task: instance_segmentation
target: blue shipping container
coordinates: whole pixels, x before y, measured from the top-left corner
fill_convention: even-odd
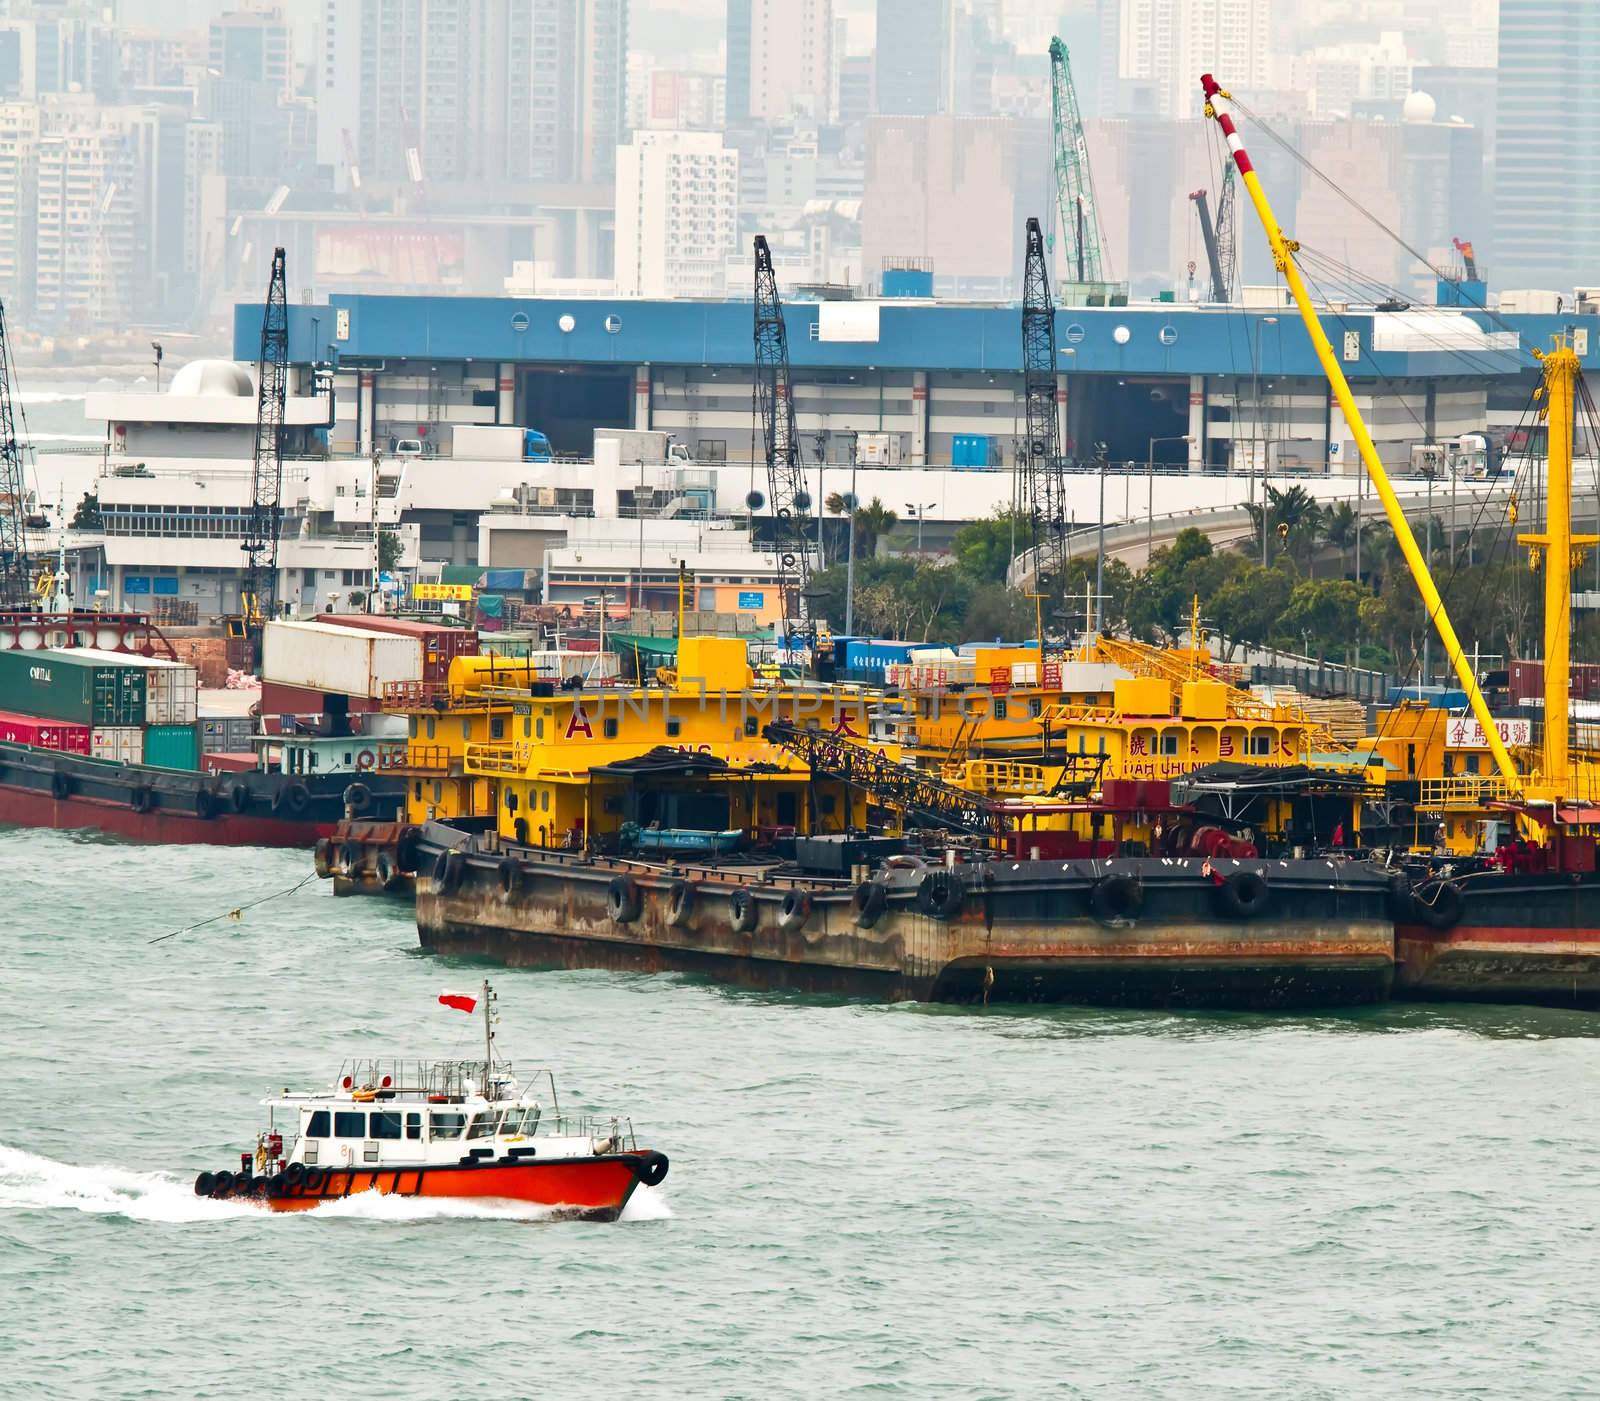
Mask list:
[[[850,670],[881,669],[892,664],[903,664],[909,662],[911,652],[918,644],[887,639],[851,639],[845,646],[844,665]]]

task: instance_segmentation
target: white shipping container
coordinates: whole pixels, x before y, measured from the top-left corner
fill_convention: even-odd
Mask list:
[[[270,622],[265,625],[261,674],[264,682],[347,696],[380,698],[385,684],[423,680],[423,641],[420,637],[362,631],[346,627],[308,621],[304,622]]]
[[[138,727],[102,727],[91,730],[90,749],[91,757],[123,763],[134,764],[143,762],[144,730]]]
[[[512,425],[478,425],[458,424],[451,427],[453,457],[519,461],[524,460],[525,428]]]
[[[194,724],[198,717],[198,673],[196,667],[165,658],[149,658],[95,649],[77,649],[79,655],[109,663],[139,667],[145,672],[147,705],[145,720],[147,724]]]

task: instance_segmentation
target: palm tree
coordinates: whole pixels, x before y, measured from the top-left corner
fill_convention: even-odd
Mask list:
[[[874,496],[869,504],[856,510],[853,519],[859,536],[861,553],[869,558],[875,556],[878,540],[893,530],[899,519],[897,513],[885,506],[879,497]]]

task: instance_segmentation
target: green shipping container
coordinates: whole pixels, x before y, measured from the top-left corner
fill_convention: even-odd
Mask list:
[[[145,728],[143,759],[144,764],[171,769],[197,770],[199,766],[199,735],[195,724],[181,725],[151,725]]]
[[[147,706],[145,672],[142,668],[110,664],[78,656],[69,650],[0,651],[0,709],[101,727],[125,727],[143,724]]]

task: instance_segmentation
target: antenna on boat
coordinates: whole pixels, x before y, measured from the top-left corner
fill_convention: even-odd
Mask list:
[[[495,997],[489,981],[485,978],[482,991],[482,1001],[484,1014],[485,1046],[486,1053],[483,1092],[486,1098],[492,1098],[491,1086],[493,1071],[493,1017],[492,1008]]]

